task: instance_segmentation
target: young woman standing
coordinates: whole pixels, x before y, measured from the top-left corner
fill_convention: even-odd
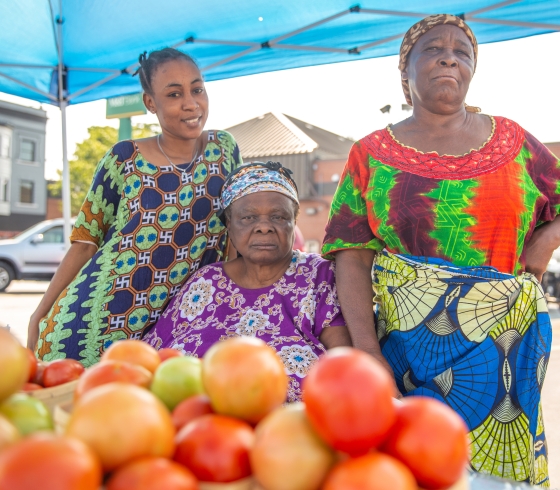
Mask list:
[[[78,215],[70,240],[72,244],[29,324],[28,347],[35,349],[39,358],[48,361],[60,358],[75,358],[87,366],[96,362],[105,348],[115,341],[127,338],[139,338],[159,317],[165,305],[192,272],[201,266],[218,261],[225,247],[225,229],[216,215],[221,187],[227,175],[241,163],[239,150],[230,133],[219,131],[204,131],[209,103],[202,76],[195,62],[187,55],[175,49],[167,48],[140,57],[139,73],[147,109],[157,116],[163,132],[158,136],[137,141],[122,141],[113,146],[98,164],[91,188]]]

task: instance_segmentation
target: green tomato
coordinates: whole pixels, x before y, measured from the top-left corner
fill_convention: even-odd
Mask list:
[[[6,417],[18,430],[24,436],[42,430],[53,430],[54,426],[52,418],[50,413],[44,404],[38,399],[22,393],[18,393],[11,396],[0,405],[0,413]]]
[[[201,377],[201,360],[195,357],[185,356],[181,356],[168,359],[159,365],[154,374],[150,389],[168,408],[171,411],[182,401],[191,396],[204,393]]]

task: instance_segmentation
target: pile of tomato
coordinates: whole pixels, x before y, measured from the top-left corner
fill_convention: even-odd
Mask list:
[[[65,426],[56,432],[47,427],[21,431],[20,416],[4,407],[12,405],[37,364],[7,331],[0,329],[0,446],[0,489],[100,490],[148,490],[243,489],[250,490],[415,490],[419,487],[434,490],[448,488],[462,477],[467,463],[467,430],[461,418],[444,404],[429,398],[410,397],[401,402],[393,399],[394,385],[388,372],[368,354],[349,348],[332,349],[313,365],[303,384],[303,403],[285,404],[289,381],[282,362],[273,349],[258,339],[242,337],[229,339],[214,345],[201,360],[169,349],[157,351],[143,342],[130,340],[117,342],[107,349],[100,362],[79,374]]]

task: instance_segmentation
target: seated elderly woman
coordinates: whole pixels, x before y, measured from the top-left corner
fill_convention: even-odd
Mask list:
[[[320,354],[327,348],[351,344],[338,301],[335,284],[334,264],[315,254],[308,254],[293,250],[295,221],[299,210],[297,188],[288,171],[276,162],[244,164],[224,182],[221,198],[222,219],[226,224],[230,241],[240,255],[235,260],[208,265],[193,273],[170,303],[160,319],[144,340],[158,349],[169,347],[180,350],[189,355],[202,357],[212,344],[229,337],[245,335],[261,338],[276,350],[281,358],[290,377],[288,400],[295,401],[301,398],[300,382]]]

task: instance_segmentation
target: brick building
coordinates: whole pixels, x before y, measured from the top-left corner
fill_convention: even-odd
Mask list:
[[[556,157],[560,158],[560,142],[555,142],[551,143],[545,143],[545,145]]]
[[[300,215],[298,219],[298,225],[304,235],[306,251],[318,252],[322,242],[331,202],[353,141],[287,115],[276,113],[269,113],[226,129],[234,136],[239,145],[244,161],[278,161],[293,171],[295,180],[298,186],[300,201]]]
[[[25,107],[0,100],[0,238],[7,238],[45,219],[47,195],[46,182],[44,175],[45,167],[45,131],[47,118],[45,110]]]

